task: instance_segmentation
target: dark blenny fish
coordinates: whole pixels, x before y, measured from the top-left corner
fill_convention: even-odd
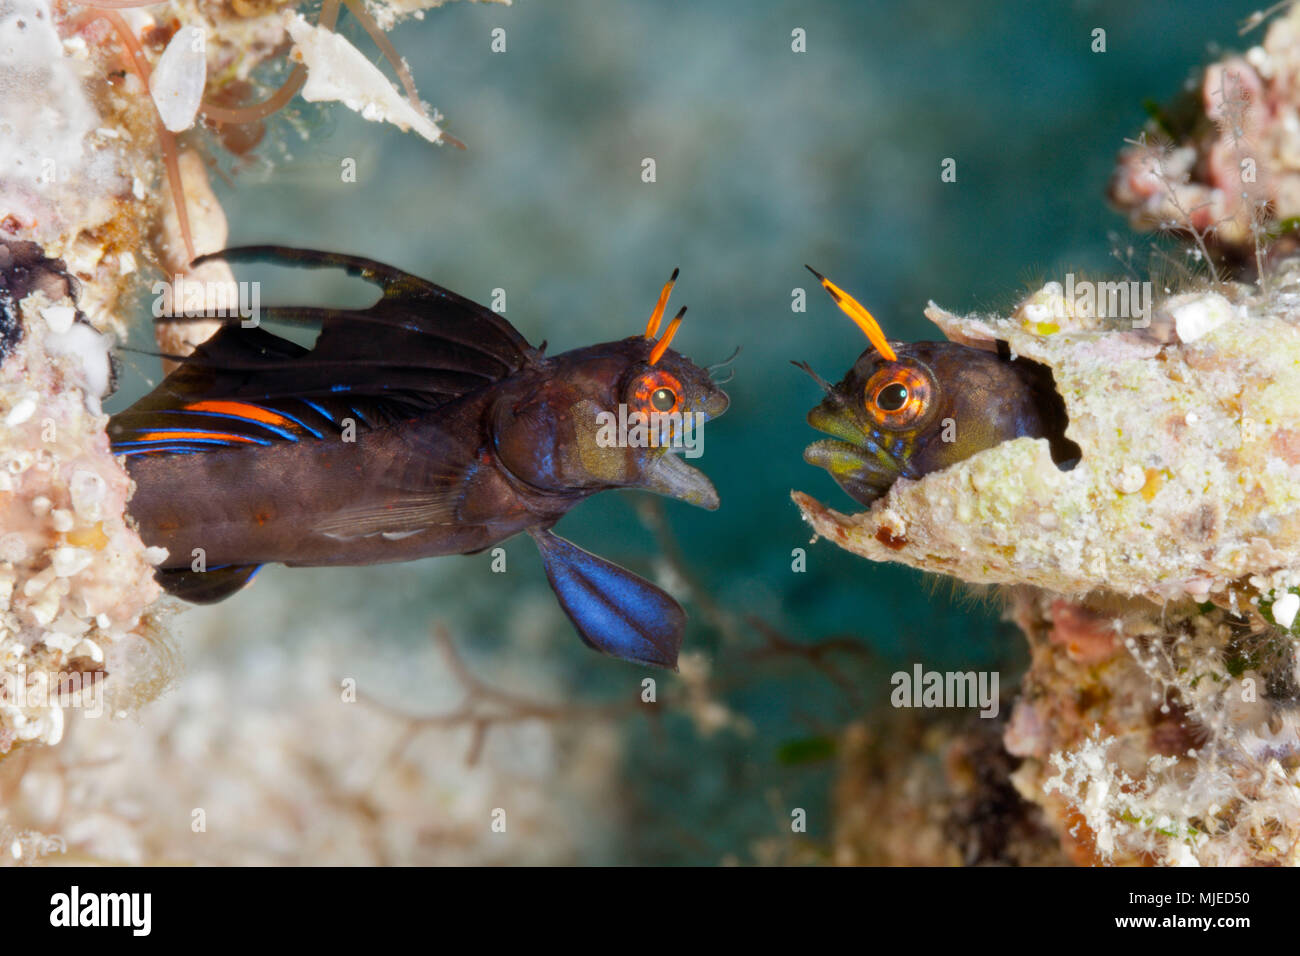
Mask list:
[[[815,442],[804,451],[806,462],[826,469],[847,494],[867,506],[885,494],[898,478],[916,479],[1016,437],[1047,437],[1054,459],[1062,467],[1070,467],[1081,452],[1064,434],[1068,417],[1049,370],[1040,364],[949,342],[889,343],[870,312],[837,286],[808,266],[844,312],[859,325],[872,343],[840,383],[831,387],[804,363],[794,363],[817,379],[827,397],[807,415],[811,426],[835,438]]]
[[[551,527],[576,504],[607,488],[643,488],[712,510],[719,505],[712,483],[667,447],[606,447],[597,440],[598,412],[695,413],[697,423],[724,413],[729,399],[701,368],[668,347],[685,311],[655,340],[673,280],[665,285],[644,334],[547,357],[497,314],[430,282],[375,261],[338,254],[264,246],[228,250],[216,255],[342,268],[380,286],[382,296],[368,309],[264,308],[263,318],[320,326],[311,350],[259,328],[228,323],[153,391],[109,422],[110,439],[138,486],[129,508],[146,543],[169,551],[157,579],[174,595],[199,604],[222,600],[243,586],[265,563],[305,566],[361,565],[480,551],[525,530],[534,537],[560,603],[588,646],[627,660],[675,668],[685,622],[683,609],[660,588],[552,534]]]

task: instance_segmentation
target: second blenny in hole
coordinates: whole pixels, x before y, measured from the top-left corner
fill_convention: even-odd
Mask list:
[[[844,491],[866,506],[885,494],[898,478],[918,479],[1002,442],[1021,437],[1047,438],[1055,461],[1065,469],[1078,460],[1079,450],[1065,435],[1067,418],[1063,401],[1055,390],[1050,370],[1037,363],[950,342],[890,343],[869,311],[835,284],[808,267],[844,312],[862,329],[871,343],[842,380],[832,387],[804,363],[795,362],[821,384],[826,396],[808,415],[809,425],[834,437],[810,444],[803,455],[807,462],[827,470]]]

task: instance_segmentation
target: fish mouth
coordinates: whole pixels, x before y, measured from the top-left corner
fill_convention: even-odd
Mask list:
[[[709,510],[716,510],[720,504],[720,499],[710,479],[701,471],[685,463],[675,449],[656,455],[642,473],[639,485],[647,490]]]
[[[838,407],[828,407],[825,402],[809,412],[808,421],[815,429],[835,437],[817,441],[806,447],[803,458],[807,463],[825,469],[847,494],[861,504],[869,506],[886,493],[903,472],[890,456]]]
[[[899,476],[897,469],[887,469],[871,451],[845,441],[826,439],[812,443],[805,449],[803,457],[808,464],[825,469],[848,495],[863,505],[869,506],[885,494]]]
[[[647,490],[712,511],[720,507],[720,498],[710,479],[701,471],[687,464],[682,457],[687,449],[673,445],[662,449],[642,471],[639,485]],[[726,392],[714,387],[699,402],[697,411],[702,415],[701,423],[713,420],[727,411],[730,401]]]
[[[728,410],[730,402],[728,394],[715,386],[703,400],[701,410],[705,416],[704,422],[718,418]]]

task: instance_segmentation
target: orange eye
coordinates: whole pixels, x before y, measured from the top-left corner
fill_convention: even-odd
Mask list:
[[[864,399],[868,410],[883,426],[891,428],[905,428],[913,425],[923,417],[930,406],[931,388],[929,377],[912,368],[894,365],[880,369],[869,380],[864,390]]]
[[[638,379],[633,389],[632,404],[635,409],[650,412],[668,413],[680,409],[682,404],[682,385],[674,376],[660,369],[654,369]]]

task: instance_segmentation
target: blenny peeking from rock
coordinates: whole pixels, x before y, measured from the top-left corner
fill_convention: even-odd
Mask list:
[[[867,507],[884,495],[899,478],[915,480],[1018,436],[1049,439],[1053,459],[1064,468],[1078,460],[1079,449],[1064,436],[1068,418],[1047,367],[1023,358],[1012,358],[1003,342],[996,353],[951,342],[890,343],[866,308],[824,276],[809,267],[838,306],[861,328],[871,343],[840,382],[832,387],[803,362],[794,362],[822,386],[826,397],[806,416],[811,426],[834,437],[809,444],[803,455],[807,463],[826,469],[845,492]]]
[[[659,414],[671,439],[688,421],[696,426],[725,412],[729,399],[705,370],[669,348],[686,308],[657,336],[676,272],[661,292],[644,334],[545,357],[498,314],[423,279],[366,258],[282,247],[256,246],[228,250],[216,256],[343,269],[378,285],[383,295],[364,310],[287,307],[263,309],[261,318],[320,327],[312,349],[234,319],[223,325],[153,391],[109,422],[110,439],[138,487],[128,507],[146,544],[168,549],[157,579],[171,594],[196,603],[216,602],[244,587],[261,565],[354,566],[480,551],[526,530],[535,539],[560,604],[588,646],[626,660],[675,668],[685,623],[685,611],[664,590],[554,535],[550,529],[571,508],[599,491],[616,488],[646,489],[712,510],[720,503],[709,478],[682,461],[676,441],[602,441],[599,426],[612,415]]]

